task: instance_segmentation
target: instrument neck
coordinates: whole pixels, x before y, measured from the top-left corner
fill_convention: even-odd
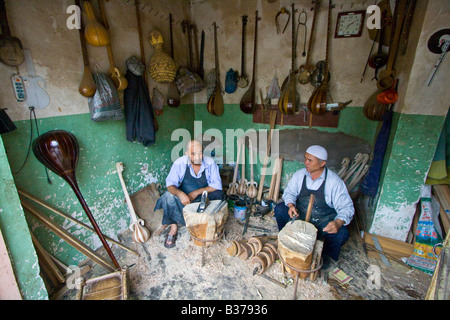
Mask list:
[[[214,23],[214,36],[215,54],[215,59],[216,77],[216,85],[219,85],[219,78],[220,80],[219,71],[218,52],[217,35],[217,26],[215,22]]]
[[[258,11],[256,11],[255,18],[255,26],[254,45],[253,62],[252,81],[253,83],[255,78],[256,60],[257,43],[258,25],[258,20],[260,19],[258,16]]]
[[[170,12],[169,16],[170,26],[170,44],[171,52],[171,56],[172,60],[174,58],[173,47],[173,37],[172,22],[173,22],[172,18],[172,14]]]
[[[315,0],[314,3],[314,11],[312,24],[309,42],[307,55],[306,64],[307,68],[309,65],[311,55],[311,51],[314,37],[313,39],[313,37],[315,28],[315,25],[316,19],[320,4],[320,0]]]
[[[292,57],[291,68],[291,72],[294,72],[296,56],[296,48],[295,29],[295,11],[294,4],[293,2],[291,6],[292,8]]]
[[[328,82],[329,62],[329,44],[330,40],[331,20],[331,15],[332,7],[331,0],[329,0],[328,19],[327,35],[326,52],[325,64],[324,71],[324,77],[323,82],[327,83]]]
[[[245,32],[246,26],[247,16],[243,16],[242,19],[242,48],[241,65],[241,74],[244,74],[245,60]]]

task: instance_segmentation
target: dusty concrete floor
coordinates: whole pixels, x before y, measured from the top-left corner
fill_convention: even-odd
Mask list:
[[[242,227],[231,214],[225,225],[224,237],[217,243],[206,248],[204,257],[205,265],[201,267],[202,248],[194,245],[186,228],[181,226],[175,248],[168,249],[163,246],[164,234],[154,237],[142,245],[133,242],[130,233],[123,234],[121,238],[126,245],[141,253],[139,257],[113,246],[113,251],[121,266],[128,266],[129,281],[129,297],[133,300],[292,300],[294,293],[294,282],[291,276],[283,274],[280,262],[275,262],[264,274],[288,285],[283,288],[261,277],[252,275],[255,265],[248,261],[243,261],[237,257],[230,257],[226,251],[232,240],[248,239],[262,233],[249,228],[246,234],[242,237]],[[364,252],[361,244],[353,234],[343,248],[338,262],[333,262],[326,270],[322,270],[314,282],[300,279],[298,285],[297,300],[353,300],[357,299],[374,300],[419,300],[424,298],[432,277],[418,270],[411,270],[393,261],[388,268],[378,259],[368,258]],[[354,279],[344,287],[328,277],[328,272],[334,268],[338,267]],[[371,289],[368,285],[369,274],[367,269],[371,266],[378,266],[380,273],[380,287]],[[268,217],[263,221],[258,218],[252,218],[249,223],[271,229],[276,236],[277,229],[275,221]],[[92,269],[84,278],[89,279],[108,273],[98,265],[92,265]],[[74,299],[76,290],[72,290],[67,293],[63,299]]]

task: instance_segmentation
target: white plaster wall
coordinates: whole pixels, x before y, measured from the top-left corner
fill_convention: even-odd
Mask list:
[[[430,86],[426,84],[435,64],[441,55],[429,52],[427,44],[429,39],[435,32],[449,27],[450,15],[450,1],[446,0],[436,0],[430,1],[418,0],[410,35],[410,41],[408,51],[404,59],[400,59],[399,64],[403,69],[400,80],[399,91],[400,93],[398,105],[401,106],[399,112],[407,114],[419,114],[445,116],[450,106],[450,90],[448,90],[450,79],[450,63],[448,55],[443,61]]]
[[[6,5],[9,23],[12,35],[20,39],[24,47],[30,49],[32,53],[36,74],[44,78],[47,83],[47,91],[50,97],[50,105],[43,109],[36,109],[37,118],[78,114],[89,112],[87,99],[78,93],[78,87],[83,74],[83,63],[78,29],[69,30],[65,24],[70,15],[66,13],[67,7],[74,4],[74,0],[6,0]],[[182,48],[187,48],[187,39],[181,31],[179,24],[183,19],[189,19],[190,12],[188,0],[167,0],[163,1],[153,0],[140,0],[141,6],[141,17],[147,64],[154,50],[148,41],[148,37],[153,28],[160,29],[166,42],[165,47],[168,53],[170,49],[169,34],[169,12],[173,14],[174,26],[175,60],[183,65],[188,60]],[[117,67],[125,74],[126,69],[125,60],[132,55],[140,56],[140,49],[134,0],[105,0],[105,10],[110,28],[111,42]],[[7,113],[13,121],[29,119],[29,108],[23,103],[18,103],[15,99],[10,81],[10,77],[17,72],[16,68],[0,64],[0,107],[8,108]],[[88,54],[92,72],[99,70],[106,73],[109,67],[106,47],[99,48],[88,45]],[[164,96],[168,87],[149,80],[150,93],[156,86]],[[91,0],[98,22],[101,18],[96,0]],[[17,70],[23,75],[28,74],[25,62]],[[181,103],[192,103],[192,97],[186,97]],[[119,93],[120,98],[124,93]]]

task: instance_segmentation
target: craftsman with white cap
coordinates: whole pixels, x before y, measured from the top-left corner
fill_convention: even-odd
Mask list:
[[[324,240],[324,245],[323,254],[337,261],[339,256],[342,245],[349,239],[349,233],[346,227],[352,220],[354,213],[354,208],[353,203],[346,186],[342,179],[334,172],[325,167],[328,156],[326,149],[318,145],[313,145],[306,150],[304,161],[305,167],[295,172],[284,191],[282,198],[285,201],[280,203],[274,209],[279,231],[294,217],[304,221],[311,194],[315,195],[313,207],[311,214],[310,222],[315,225],[318,230],[318,239]]]

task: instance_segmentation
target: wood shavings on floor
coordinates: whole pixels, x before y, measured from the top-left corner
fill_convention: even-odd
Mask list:
[[[287,272],[283,274],[280,261],[276,260],[264,274],[288,286],[284,288],[253,273],[256,265],[249,260],[243,261],[238,257],[231,257],[226,250],[233,240],[247,240],[256,235],[277,235],[278,231],[273,215],[266,215],[264,219],[252,217],[249,225],[270,229],[273,233],[263,232],[249,227],[246,233],[242,236],[243,228],[242,221],[236,220],[231,213],[224,227],[224,236],[218,242],[205,247],[204,252],[204,264],[202,268],[202,247],[195,245],[186,227],[180,226],[175,247],[168,249],[164,247],[165,232],[159,236],[152,236],[144,245],[132,242],[131,231],[121,235],[122,242],[132,249],[139,252],[140,257],[114,246],[113,251],[121,266],[128,267],[129,283],[129,298],[135,300],[292,300],[294,295],[294,279]],[[319,275],[313,283],[308,279],[298,279],[297,300],[371,299],[420,299],[426,291],[426,278],[423,286],[417,280],[417,275],[404,273],[408,271],[394,269],[396,276],[400,276],[403,282],[397,286],[391,281],[390,270],[383,270],[382,286],[381,290],[367,290],[367,267],[374,262],[369,261],[362,249],[358,247],[357,242],[351,238],[342,250],[340,259]],[[327,273],[337,266],[354,278],[345,289],[328,280]],[[87,275],[87,279],[108,273],[102,268],[93,264],[91,273]],[[417,298],[404,288],[409,280],[408,288],[414,287],[417,292]],[[70,295],[64,299],[71,299]],[[385,284],[387,280],[391,285]]]

